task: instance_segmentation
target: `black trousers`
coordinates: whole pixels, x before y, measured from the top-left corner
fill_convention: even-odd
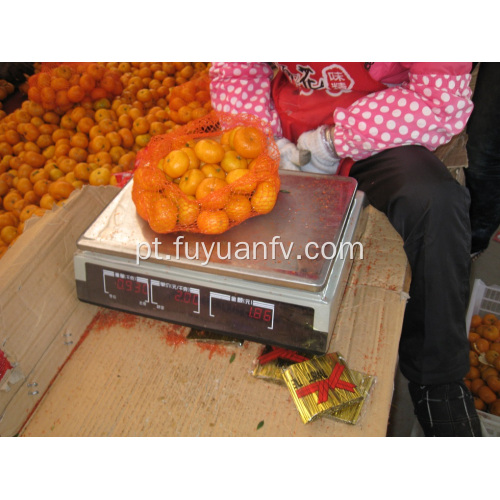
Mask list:
[[[455,180],[441,161],[432,153],[420,146],[405,146],[384,151],[369,158],[355,163],[351,169],[350,175],[358,181],[358,188],[365,193],[373,206],[386,214],[394,227],[403,239],[405,251],[411,267],[412,277],[399,348],[399,359],[401,371],[407,379],[416,384],[443,384],[462,380],[469,368],[469,351],[465,320],[469,296],[470,250],[469,192]]]
[[[472,244],[471,251],[476,252],[486,249],[492,236],[500,225],[500,63],[480,63],[476,84],[473,96],[474,108],[467,126],[468,140],[467,146],[468,160],[468,167],[465,171],[466,183],[471,195],[471,203],[470,212],[472,235]]]

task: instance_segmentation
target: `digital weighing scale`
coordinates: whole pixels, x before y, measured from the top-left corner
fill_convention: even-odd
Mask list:
[[[360,250],[358,239],[364,228],[366,198],[352,178],[280,171],[281,187],[276,205],[270,213],[251,218],[220,235],[205,235],[194,233],[157,234],[139,217],[131,197],[133,179],[126,185],[79,238],[74,259],[77,294],[80,300],[102,306],[249,340],[322,355],[327,351],[338,311],[353,259],[349,247]]]

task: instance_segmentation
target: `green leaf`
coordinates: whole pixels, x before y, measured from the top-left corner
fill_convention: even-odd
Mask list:
[[[262,421],[259,422],[257,426],[257,430],[259,430],[262,426],[263,428],[264,423],[263,419]]]
[[[229,363],[232,363],[235,359],[236,356],[235,353],[233,353],[230,358]]]
[[[283,193],[289,194],[291,192],[286,190],[281,189],[280,188],[280,192]]]

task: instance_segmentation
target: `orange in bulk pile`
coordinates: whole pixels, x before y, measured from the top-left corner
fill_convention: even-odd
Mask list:
[[[95,186],[108,185],[111,177],[111,172],[108,168],[104,167],[98,167],[90,173],[89,178],[89,184]]]
[[[490,404],[494,402],[497,398],[495,394],[487,385],[484,385],[478,389],[478,395],[483,402],[487,404]]]
[[[474,399],[474,403],[476,410],[478,410],[482,411],[486,410],[486,404],[480,398],[475,396]]]
[[[482,336],[487,340],[491,342],[493,342],[497,341],[500,337],[500,332],[497,327],[492,324],[488,324],[490,325],[485,325],[484,330],[483,328]]]
[[[478,367],[471,366],[469,369],[468,373],[466,374],[465,378],[469,380],[473,380],[480,377],[480,372]]]
[[[162,82],[162,86],[170,87],[168,98],[169,114],[172,121],[177,124],[184,124],[202,117],[209,113],[211,109],[209,86],[208,78],[203,76],[195,76],[206,72],[206,66],[197,66],[198,62],[193,66],[185,66],[177,73],[178,75],[175,81],[178,85],[171,88],[172,82],[168,77]]]
[[[478,395],[478,392],[481,386],[485,385],[485,381],[480,378],[475,378],[477,379],[472,380],[470,389],[473,395]]]
[[[489,410],[491,414],[498,416],[500,416],[500,400],[495,400],[490,406]]]
[[[479,364],[479,357],[476,351],[470,351],[469,354],[469,360],[470,366],[472,366],[477,367]]]
[[[68,198],[75,188],[72,184],[64,180],[60,179],[51,183],[48,187],[48,192],[56,202]]]
[[[17,227],[13,226],[4,226],[0,231],[0,238],[3,242],[5,245],[9,245],[17,238],[18,234],[18,232]]]
[[[486,361],[491,365],[494,366],[496,359],[500,356],[500,352],[499,352],[496,350],[490,348],[487,352],[486,350],[485,357]]]
[[[11,212],[5,212],[0,214],[0,229],[6,226],[16,226],[18,222],[18,218]]]
[[[492,374],[487,377],[485,381],[488,386],[493,391],[497,394],[500,390],[500,379],[497,374]]]
[[[496,315],[495,315],[492,313],[488,313],[484,315],[482,319],[482,323],[486,325],[493,325],[496,323],[497,319]]]
[[[493,375],[498,375],[498,371],[493,367],[488,365],[484,365],[487,367],[480,367],[480,375],[482,379],[486,381],[488,377],[492,376]]]
[[[477,353],[484,353],[489,349],[490,343],[484,338],[479,338],[474,344],[473,346]]]

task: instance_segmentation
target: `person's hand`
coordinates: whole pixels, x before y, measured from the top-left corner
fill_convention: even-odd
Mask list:
[[[291,170],[300,171],[300,153],[296,145],[287,139],[285,138],[281,138],[275,141],[279,149],[280,155],[280,164],[279,168],[283,170]]]
[[[306,172],[328,174],[334,174],[337,172],[340,160],[336,153],[330,138],[331,131],[329,126],[322,126],[314,130],[305,132],[299,137],[297,143],[298,149],[311,152],[311,159],[307,164],[301,167],[302,171]]]

